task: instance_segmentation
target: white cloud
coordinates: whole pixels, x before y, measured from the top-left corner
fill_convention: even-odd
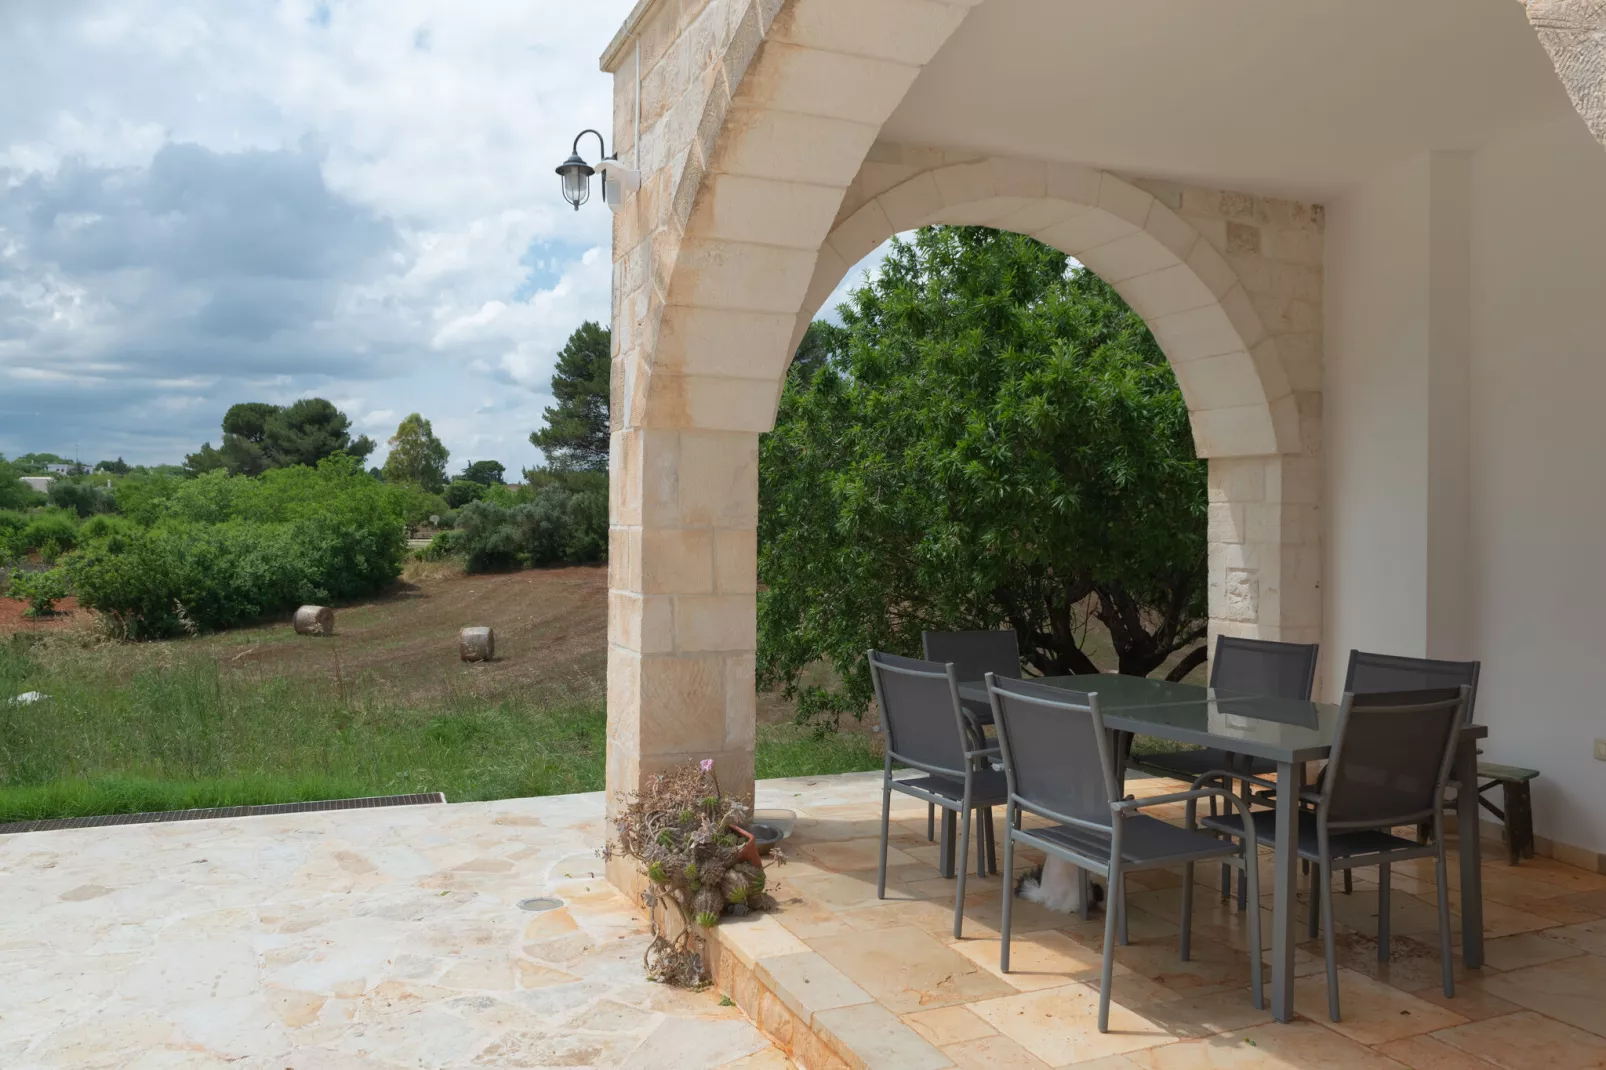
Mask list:
[[[166,462],[216,436],[226,406],[249,398],[280,402],[311,394],[348,400],[354,421],[379,433],[401,413],[423,411],[460,462],[494,456],[515,470],[538,459],[525,437],[539,424],[557,348],[583,319],[607,320],[609,215],[599,202],[576,214],[560,201],[553,169],[581,127],[607,125],[612,84],[595,63],[632,1],[463,3],[452,0],[290,0],[259,6],[219,0],[89,0],[8,9],[0,56],[0,452],[49,449]]]

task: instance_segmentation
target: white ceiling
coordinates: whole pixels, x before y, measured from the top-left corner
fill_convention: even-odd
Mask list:
[[[1118,171],[1315,200],[1326,200],[1369,173],[1424,149],[1474,149],[1516,126],[1572,114],[1570,104],[1517,0],[988,0],[974,11],[919,77],[881,134],[882,139],[1083,162]]]

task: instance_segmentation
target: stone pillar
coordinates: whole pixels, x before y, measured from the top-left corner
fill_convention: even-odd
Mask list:
[[[1277,455],[1260,457],[1212,458],[1209,462],[1209,624],[1211,648],[1222,634],[1291,642],[1318,642],[1321,634],[1321,464],[1315,456]]]
[[[725,791],[751,800],[753,787],[756,621],[757,433],[691,429],[623,428],[612,435],[608,708],[608,789],[610,810],[645,777],[683,762],[714,758],[719,782]]]

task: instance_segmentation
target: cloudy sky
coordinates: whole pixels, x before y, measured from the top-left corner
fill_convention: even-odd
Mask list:
[[[422,411],[451,450],[454,470],[471,459],[496,458],[515,470],[539,460],[526,436],[540,424],[556,350],[583,319],[607,320],[609,214],[599,198],[577,213],[561,201],[554,171],[580,128],[608,123],[612,80],[598,71],[597,59],[633,4],[625,0],[103,0],[0,3],[0,454],[42,451],[147,463],[178,462],[204,440],[218,441],[221,414],[234,401],[329,397],[381,443],[408,412]]]

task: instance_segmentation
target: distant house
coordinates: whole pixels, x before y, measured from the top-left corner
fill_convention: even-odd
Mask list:
[[[48,493],[49,486],[54,482],[54,478],[47,476],[25,476],[20,478],[23,483],[39,493]]]
[[[81,466],[69,463],[63,464],[52,464],[45,465],[47,471],[55,475],[70,475],[79,470]]]

